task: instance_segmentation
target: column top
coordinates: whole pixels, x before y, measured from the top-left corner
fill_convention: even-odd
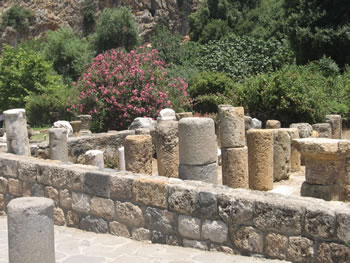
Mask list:
[[[13,210],[20,211],[21,211],[33,208],[34,209],[41,209],[39,208],[45,209],[49,207],[54,207],[54,203],[52,199],[41,197],[21,197],[23,198],[18,198],[14,199],[9,202],[8,207]]]

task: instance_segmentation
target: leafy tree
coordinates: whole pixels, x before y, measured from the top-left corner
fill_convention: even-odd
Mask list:
[[[292,46],[296,53],[297,64],[304,64],[310,61],[319,59],[324,55],[333,59],[342,67],[350,62],[350,2],[345,0],[335,1],[313,0],[286,0],[284,5],[285,11],[286,27]]]
[[[83,31],[85,36],[93,32],[96,22],[96,4],[94,0],[84,0],[82,12],[83,12]]]
[[[231,31],[230,27],[227,24],[227,22],[219,19],[215,19],[210,22],[204,27],[200,37],[199,42],[203,44],[207,43],[211,40],[219,40],[223,37],[229,34]]]
[[[35,17],[31,10],[23,8],[19,6],[15,5],[5,11],[1,17],[2,22],[1,23],[1,28],[3,28],[8,27],[6,26],[12,27],[18,31],[18,32],[22,33],[28,30],[31,25],[35,22]]]
[[[96,32],[91,38],[94,48],[97,53],[98,54],[110,49],[115,48],[122,47],[129,51],[138,45],[140,41],[138,34],[137,25],[135,20],[129,9],[125,7],[120,7],[116,9],[111,9],[107,8],[103,10],[103,11],[98,18],[96,26]]]

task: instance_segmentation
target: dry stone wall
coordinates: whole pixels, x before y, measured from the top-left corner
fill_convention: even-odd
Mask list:
[[[95,167],[71,164],[1,153],[0,158],[0,210],[6,210],[6,206],[11,199],[22,196],[44,196],[52,199],[55,203],[54,214],[56,224],[80,228],[89,231],[112,234],[142,240],[150,240],[155,243],[161,243],[234,253],[248,254],[257,254],[271,258],[285,259],[294,262],[350,262],[350,205],[339,202],[328,202],[317,199],[301,197],[285,197],[277,194],[267,193],[245,189],[233,189],[228,187],[195,181],[183,181],[179,179],[111,171],[112,170],[99,170]]]

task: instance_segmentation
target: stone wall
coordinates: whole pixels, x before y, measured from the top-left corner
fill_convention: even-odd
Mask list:
[[[150,240],[155,243],[193,247],[206,250],[222,251],[247,255],[256,254],[271,258],[285,259],[295,262],[350,262],[350,205],[339,202],[328,202],[318,199],[299,197],[292,198],[270,193],[266,193],[244,189],[234,189],[224,186],[203,183],[196,181],[183,181],[179,179],[143,175],[124,172],[109,172],[105,170],[99,170],[95,167],[72,164],[64,164],[58,161],[43,160],[30,157],[21,157],[10,154],[0,153],[0,210],[4,211],[8,202],[14,198],[22,196],[45,196],[55,201],[55,223],[101,233],[109,233],[139,240]]]

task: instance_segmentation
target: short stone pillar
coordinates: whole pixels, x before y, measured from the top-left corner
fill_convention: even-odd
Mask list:
[[[318,132],[318,137],[321,138],[332,138],[332,131],[331,124],[329,123],[316,123],[318,124],[313,124],[312,127],[314,131]]]
[[[126,170],[125,163],[125,149],[122,145],[122,147],[119,147],[118,150],[119,167],[120,172],[121,171],[125,171]]]
[[[179,157],[179,148],[178,144],[179,140],[178,135],[178,121],[162,121],[157,125],[156,132],[156,147],[158,170],[158,175],[168,177],[178,177]]]
[[[342,137],[342,120],[341,115],[326,115],[326,122],[331,124],[332,130],[332,138],[335,139],[341,139]]]
[[[230,105],[219,105],[218,110],[220,126],[221,151],[222,157],[222,180],[224,185],[227,185],[233,188],[249,188],[248,175],[248,150],[245,146],[245,124],[244,107],[234,107]]]
[[[288,179],[290,175],[291,165],[291,139],[289,134],[288,131],[281,129],[273,129],[274,141],[273,168],[274,166],[273,173],[274,181],[279,181]]]
[[[157,119],[157,121],[176,121],[176,114],[174,110],[169,108],[166,108],[161,110]]]
[[[24,109],[13,109],[3,112],[5,120],[6,131],[7,145],[7,149],[8,153],[12,153],[18,155],[31,156],[29,141],[28,134],[26,116]]]
[[[81,128],[81,121],[71,121],[70,123],[72,127],[74,135],[77,136],[79,136]]]
[[[281,124],[279,120],[267,120],[266,125],[266,129],[277,129],[281,128]]]
[[[52,128],[50,129],[49,130],[49,147],[50,159],[55,160],[59,160],[63,162],[67,162],[68,160],[68,151],[67,136],[68,130],[64,128]]]
[[[92,116],[90,115],[79,115],[77,116],[81,122],[81,130],[90,130],[91,126],[91,124]]]
[[[127,135],[124,142],[125,152],[125,164],[126,170],[136,173],[152,174],[152,137],[149,135]]]
[[[51,199],[39,197],[25,197],[11,200],[8,205],[8,237],[9,263],[31,263],[36,262],[55,263],[54,231],[54,219],[53,215],[54,203]]]
[[[299,152],[292,143],[292,140],[301,138],[299,136],[299,130],[296,128],[282,128],[278,130],[287,131],[290,137],[290,145],[291,143],[290,150],[290,171],[292,172],[296,172],[300,171],[301,163],[301,157]]]
[[[249,177],[249,188],[254,190],[267,191],[273,189],[273,153],[274,141],[273,130],[269,129],[268,130],[260,129],[252,129],[247,132],[248,157]]]
[[[190,117],[181,119],[178,124],[179,134],[179,157],[180,161],[179,168],[179,178],[186,180],[196,180],[211,183],[217,183],[217,145],[214,121],[209,118]]]
[[[90,150],[86,152],[84,156],[85,158],[85,164],[99,167],[101,169],[105,168],[104,167],[104,152],[100,150]]]
[[[346,201],[350,201],[350,195],[347,194],[347,190],[350,184],[350,175],[348,171],[350,171],[348,162],[350,155],[350,141],[346,140],[339,140],[323,138],[308,138],[304,139],[293,140],[293,144],[300,152],[304,158],[306,167],[305,174],[305,181],[302,186],[300,195],[324,199],[328,201],[333,200]]]
[[[308,123],[292,123],[291,125],[290,123],[290,128],[297,128],[299,131],[299,137],[302,138],[308,138],[312,136],[312,126]]]

